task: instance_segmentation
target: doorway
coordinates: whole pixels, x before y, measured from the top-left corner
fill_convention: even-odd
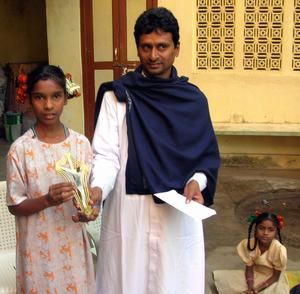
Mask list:
[[[29,71],[38,63],[48,63],[47,31],[46,20],[46,6],[44,0],[26,0],[28,1],[12,0],[8,1],[4,0],[0,0],[0,91],[0,181],[4,181],[6,174],[6,156],[12,142],[11,135],[15,138],[26,131],[29,127],[31,114],[28,100],[18,104],[15,98],[16,83],[15,82],[20,70]],[[23,123],[20,125],[20,120],[14,121],[5,121],[4,117],[7,112],[22,112]],[[16,118],[20,118],[19,114]]]
[[[84,111],[85,135],[91,140],[94,130],[94,117],[95,99],[96,93],[101,83],[116,79],[128,70],[133,70],[138,64],[135,41],[134,42],[133,31],[134,24],[138,16],[145,10],[153,7],[157,7],[157,0],[80,0],[81,20],[82,67],[83,77]]]

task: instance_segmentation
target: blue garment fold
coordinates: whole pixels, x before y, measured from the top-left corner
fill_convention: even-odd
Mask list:
[[[142,68],[140,67],[115,81],[102,84],[98,91],[95,114],[97,120],[103,96],[106,91],[113,90],[119,102],[126,102],[126,116],[128,136],[128,159],[126,169],[126,193],[144,195],[167,191],[173,189],[182,194],[187,181],[197,172],[203,172],[207,177],[207,186],[202,192],[206,205],[212,204],[215,191],[218,172],[220,161],[218,148],[209,113],[207,100],[203,93],[194,85],[188,82],[188,77],[178,77],[175,69],[173,66],[171,78],[167,79],[153,78],[148,78],[142,75]]]

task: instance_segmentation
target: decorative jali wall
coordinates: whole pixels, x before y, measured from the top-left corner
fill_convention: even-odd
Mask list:
[[[290,69],[295,71],[300,70],[300,0],[197,0],[197,25],[196,68],[200,70],[233,70],[238,62],[242,63],[242,69],[247,70],[281,71],[282,66],[283,42],[285,41],[283,28],[285,24],[285,6],[287,1],[294,1],[293,27],[290,27],[290,33],[293,34],[293,45],[286,48],[291,48],[292,52],[292,59],[289,65]],[[236,44],[242,40],[236,37],[237,27],[243,26],[243,44]],[[243,13],[243,18],[239,19],[239,24],[236,20],[237,13]],[[242,54],[237,54],[236,49],[238,45],[242,46]]]
[[[234,68],[235,62],[235,0],[198,0],[197,10],[197,19],[198,23],[197,30],[197,68],[202,70],[209,69],[224,69],[229,70]]]
[[[292,64],[293,70],[300,70],[300,0],[295,0],[294,9],[295,7],[294,16],[294,20],[293,39],[294,40],[293,47],[293,57]]]

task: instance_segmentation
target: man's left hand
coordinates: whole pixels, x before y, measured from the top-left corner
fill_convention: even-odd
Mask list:
[[[192,199],[193,200],[201,204],[204,204],[204,199],[200,190],[200,188],[198,182],[194,180],[192,180],[185,186],[184,191],[184,195],[186,198],[186,203],[190,203]]]

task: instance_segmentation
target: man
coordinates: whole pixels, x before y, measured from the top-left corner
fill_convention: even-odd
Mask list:
[[[100,188],[105,203],[102,214],[102,224],[96,280],[97,293],[112,294],[122,294],[204,293],[204,246],[202,224],[156,198],[153,194],[174,189],[183,194],[188,204],[192,199],[208,206],[213,203],[219,160],[219,153],[209,114],[206,98],[197,87],[187,82],[187,78],[178,76],[173,64],[175,58],[179,53],[179,27],[176,19],[170,11],[164,8],[155,8],[146,11],[137,19],[134,32],[138,54],[141,64],[136,70],[113,82],[103,84],[100,88],[97,99],[97,108],[101,107],[93,140],[94,158],[92,176],[92,186]]]

